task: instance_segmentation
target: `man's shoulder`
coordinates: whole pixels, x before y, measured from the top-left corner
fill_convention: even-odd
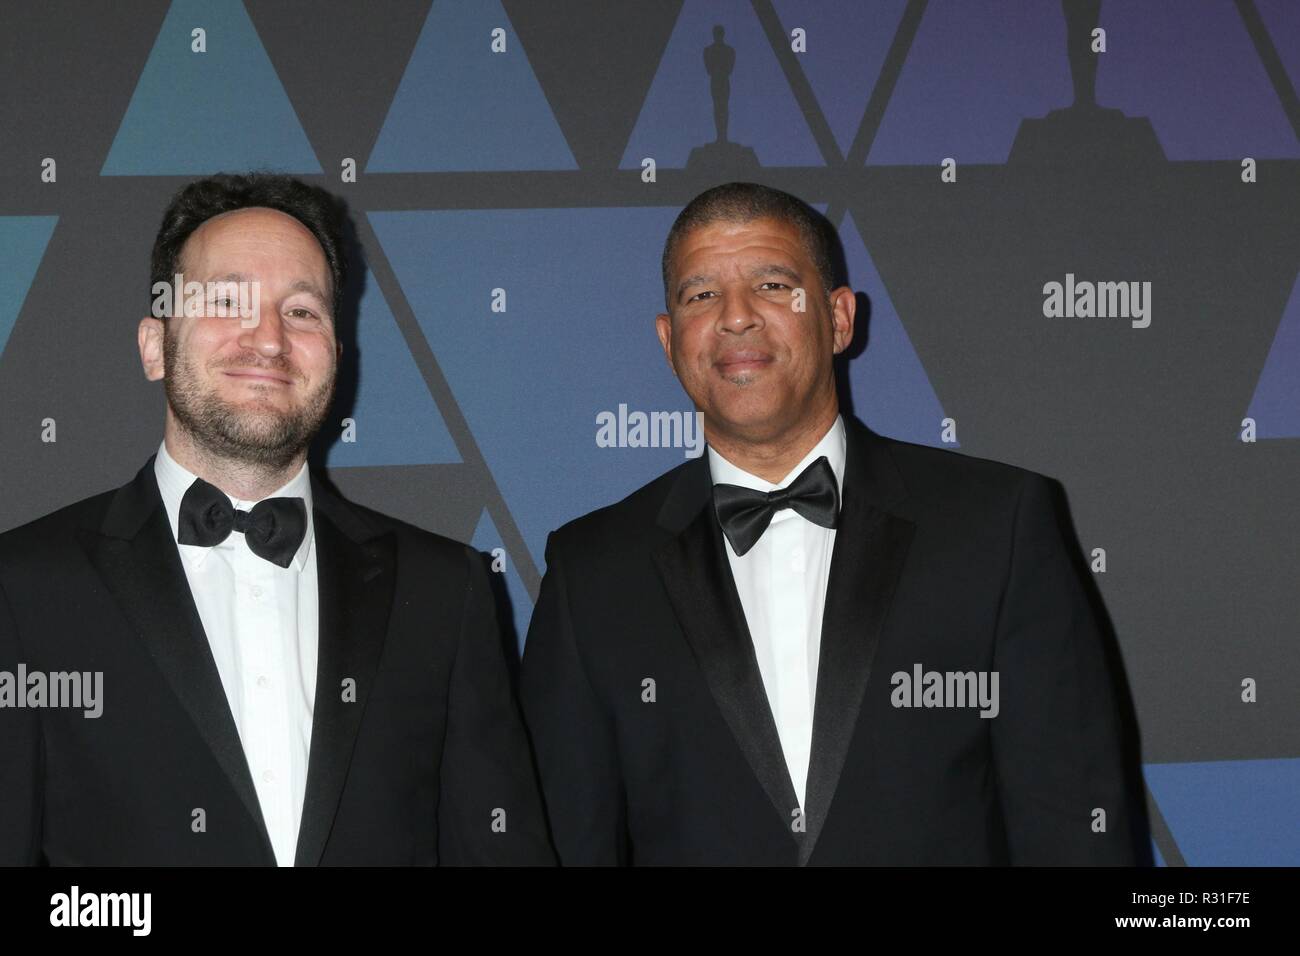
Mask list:
[[[553,532],[552,539],[556,547],[577,546],[587,549],[602,543],[623,546],[643,540],[647,532],[656,526],[665,502],[680,480],[689,480],[692,472],[703,468],[707,474],[707,463],[701,456],[684,463],[658,476],[618,501],[574,518]]]
[[[949,448],[921,444],[873,433],[874,438],[889,455],[910,494],[928,494],[945,491],[956,485],[968,489],[974,486],[1000,491],[1017,488],[1030,476],[1044,477],[1026,468],[1003,461],[977,456]]]
[[[1067,508],[1063,487],[1048,475],[1020,465],[939,447],[880,437],[880,445],[892,463],[906,492],[905,516],[922,520],[931,519],[967,534],[989,533],[1003,538],[1014,525],[1025,507],[1053,511],[1058,519]]]
[[[855,422],[862,440],[873,448],[872,466],[895,470],[907,497],[923,510],[957,508],[996,515],[999,521],[1009,516],[1006,508],[1013,505],[1027,479],[1046,479],[1037,472],[1006,462],[881,435]],[[606,555],[640,545],[657,525],[666,501],[679,484],[700,480],[707,489],[707,461],[701,458],[691,460],[653,479],[620,500],[572,519],[552,533],[552,546],[563,549],[581,549],[584,553]]]
[[[0,560],[14,556],[28,556],[54,548],[64,547],[74,542],[77,528],[98,528],[119,488],[112,488],[85,497],[0,533]]]
[[[479,553],[469,545],[448,536],[428,530],[408,521],[366,505],[331,488],[329,494],[346,509],[364,530],[366,537],[393,535],[398,543],[398,554],[403,557],[419,557],[446,565],[463,565],[467,557],[476,560]]]

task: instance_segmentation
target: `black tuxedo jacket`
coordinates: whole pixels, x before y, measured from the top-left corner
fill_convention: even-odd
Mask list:
[[[254,785],[165,511],[150,459],[131,482],[0,535],[0,670],[103,672],[103,716],[64,709],[0,709],[0,864],[275,864]],[[553,863],[525,732],[514,700],[485,567],[476,551],[340,498],[311,475],[319,599],[318,669],[307,784],[295,864]],[[343,681],[355,680],[355,702],[344,701]],[[198,808],[206,818],[206,833],[191,828]]]
[[[1140,805],[1136,775],[1123,755],[1115,678],[1106,662],[1102,631],[1046,478],[1021,468],[885,438],[847,418],[847,461],[822,630],[806,803],[801,817],[712,505],[707,455],[682,465],[612,506],[573,521],[549,537],[546,571],[521,665],[521,698],[538,762],[552,833],[562,864],[1133,864],[1141,839],[1133,808]],[[895,707],[893,674],[923,671],[999,672],[999,713],[984,719],[977,708]]]

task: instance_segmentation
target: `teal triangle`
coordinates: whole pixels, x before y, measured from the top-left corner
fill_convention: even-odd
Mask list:
[[[444,420],[419,371],[393,315],[373,275],[367,272],[358,311],[356,368],[357,380],[355,399],[348,416],[355,421],[355,441],[333,441],[326,453],[326,463],[331,468],[458,463],[462,461]]]
[[[58,216],[18,216],[14,217],[0,217],[0,260],[5,265],[0,271],[0,355],[2,355],[53,232]]]
[[[285,172],[318,173],[322,170],[255,28],[239,0],[173,0],[102,169],[100,175],[202,175],[226,170],[269,169]],[[200,27],[206,32],[206,52],[192,52],[192,32]],[[295,56],[312,57],[311,49],[301,49]]]
[[[504,562],[504,568],[496,573],[504,574],[506,590],[511,604],[512,621],[503,623],[513,626],[519,652],[522,655],[533,605],[527,590],[517,572],[513,558],[503,547],[500,536],[488,512],[484,508],[474,534],[471,546],[495,558],[494,568]],[[494,555],[495,549],[502,549]]]
[[[366,168],[368,172],[413,172],[577,169],[577,165],[509,19],[498,0],[434,0]],[[493,52],[493,30],[504,31],[505,52]]]

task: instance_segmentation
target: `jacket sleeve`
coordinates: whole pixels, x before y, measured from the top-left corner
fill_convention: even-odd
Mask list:
[[[11,701],[0,702],[0,866],[37,865],[42,862],[42,830],[43,756],[38,709],[14,708]],[[16,679],[17,666],[24,658],[19,645],[16,622],[6,594],[0,584],[0,672],[7,672],[11,679]],[[25,694],[25,688],[14,686],[14,694]]]
[[[480,554],[467,546],[468,579],[458,648],[450,677],[446,733],[441,761],[438,822],[439,862],[450,865],[555,865],[555,856],[548,840],[536,775],[517,702],[512,691],[487,570]]]
[[[548,540],[546,554],[547,568],[529,629],[520,672],[522,705],[536,753],[551,830],[561,865],[625,865],[630,861],[625,805],[612,719],[593,688],[571,616],[564,563],[554,533]]]
[[[1134,771],[1126,767],[1115,680],[1108,667],[1102,630],[1089,600],[1075,554],[1066,542],[1064,510],[1057,507],[1049,480],[1029,471],[1022,484],[1015,520],[1009,573],[998,616],[993,669],[999,673],[1000,710],[990,729],[1000,798],[1011,863],[1035,865],[1132,865],[1136,864]]]

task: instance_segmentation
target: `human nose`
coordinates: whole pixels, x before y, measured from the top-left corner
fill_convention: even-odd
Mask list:
[[[284,322],[274,309],[260,309],[252,322],[243,331],[239,340],[241,347],[251,349],[268,358],[290,351],[289,339],[285,334]]]
[[[719,331],[735,334],[743,334],[752,329],[761,328],[764,323],[763,317],[757,308],[747,289],[732,289],[725,293],[719,312],[718,327]]]

